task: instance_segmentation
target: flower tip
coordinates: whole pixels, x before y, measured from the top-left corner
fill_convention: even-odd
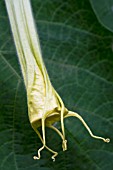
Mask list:
[[[63,151],[66,151],[67,149],[67,140],[63,140],[62,145]]]
[[[106,141],[104,142],[109,143],[110,141],[110,139],[108,138],[104,140]]]
[[[38,156],[33,156],[33,159],[36,160],[41,159],[37,157]]]

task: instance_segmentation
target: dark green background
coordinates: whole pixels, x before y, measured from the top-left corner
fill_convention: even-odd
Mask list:
[[[32,0],[33,11],[40,38],[43,56],[51,80],[55,88],[62,98],[67,108],[71,110],[76,111],[84,118],[95,134],[105,137],[109,137],[111,139],[111,143],[107,144],[102,141],[91,138],[79,120],[75,118],[69,118],[65,121],[66,137],[68,141],[68,150],[63,153],[61,146],[61,140],[53,130],[46,129],[46,136],[48,145],[59,153],[55,163],[52,162],[51,155],[48,151],[43,150],[41,160],[37,161],[33,160],[32,157],[37,154],[37,149],[41,146],[41,142],[31,127],[28,118],[26,99],[26,94],[13,40],[8,19],[4,2],[1,0],[0,3],[0,97],[0,170],[84,170],[113,170],[113,88],[113,19],[113,0],[94,0],[66,0]],[[56,125],[60,129],[60,123]],[[105,29],[102,25],[106,27]]]

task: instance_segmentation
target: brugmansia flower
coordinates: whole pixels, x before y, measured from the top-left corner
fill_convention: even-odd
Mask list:
[[[63,151],[67,150],[67,141],[65,138],[64,122],[64,118],[68,117],[73,116],[77,118],[81,121],[88,131],[90,135],[94,138],[104,140],[102,141],[107,142],[111,141],[107,138],[107,139],[93,135],[90,129],[85,122],[81,116],[77,113],[70,111],[65,107],[63,102],[61,98],[58,94],[53,87],[51,83],[44,63],[42,57],[39,40],[38,36],[36,32],[34,21],[32,13],[30,1],[28,0],[5,0],[7,10],[15,43],[19,60],[21,67],[22,74],[23,76],[26,89],[27,96],[28,112],[29,118],[31,125],[34,130],[38,135],[41,140],[43,145],[38,151],[38,155],[33,157],[35,158],[33,159],[40,159],[40,152],[45,148],[51,152],[53,153],[52,159],[54,160],[58,153],[49,148],[46,144],[45,132],[45,128],[46,126],[51,128],[57,132],[60,136],[62,139],[62,145]],[[54,123],[58,121],[62,122],[61,123],[61,128],[62,132],[59,131],[54,125]],[[42,137],[41,135],[38,130],[38,129],[41,125],[42,129]]]

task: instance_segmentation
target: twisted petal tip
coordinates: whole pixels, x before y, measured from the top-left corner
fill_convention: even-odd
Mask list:
[[[107,137],[105,140],[106,143],[109,143],[110,141],[109,137],[108,139]]]

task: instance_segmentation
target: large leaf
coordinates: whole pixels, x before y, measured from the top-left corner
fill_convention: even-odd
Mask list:
[[[98,22],[87,0],[82,1],[78,0],[72,1],[58,0],[48,0],[44,1],[40,0],[32,0],[33,10],[41,42],[43,57],[52,82],[55,88],[59,93],[64,101],[66,106],[71,110],[76,111],[84,118],[96,135],[98,135],[111,138],[111,143],[107,144],[102,141],[99,141],[90,137],[86,130],[80,122],[74,118],[70,118],[65,121],[66,135],[68,142],[68,150],[63,153],[61,146],[61,140],[56,133],[46,128],[46,138],[50,147],[59,152],[58,156],[54,164],[50,158],[51,154],[47,151],[43,151],[42,154],[41,160],[37,161],[32,159],[33,155],[37,154],[37,150],[41,145],[40,141],[30,125],[27,114],[26,94],[14,44],[11,33],[8,19],[4,2],[0,0],[0,74],[1,99],[0,104],[1,108],[0,113],[0,170],[58,170],[70,169],[75,170],[100,170],[113,169],[113,89],[113,60],[112,45],[113,34],[103,28]]]
[[[90,0],[92,7],[100,23],[104,26],[109,30],[113,32],[113,21],[112,23],[113,19],[113,0]]]

